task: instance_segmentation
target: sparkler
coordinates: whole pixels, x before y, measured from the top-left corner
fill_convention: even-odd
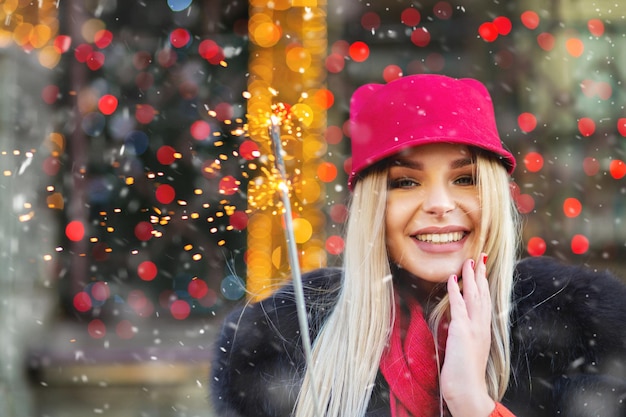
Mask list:
[[[283,156],[283,152],[280,134],[280,118],[273,114],[270,118],[269,135],[273,145],[275,157],[275,163],[280,179],[278,185],[278,189],[284,208],[283,215],[285,226],[285,234],[290,266],[291,266],[297,313],[302,341],[305,357],[309,371],[312,376],[314,372],[313,364],[311,343],[307,316],[305,306],[305,301],[302,284],[297,248],[295,239],[288,185],[286,171]],[[320,415],[319,402],[316,389],[312,385],[312,394],[315,406],[315,411],[316,415]]]

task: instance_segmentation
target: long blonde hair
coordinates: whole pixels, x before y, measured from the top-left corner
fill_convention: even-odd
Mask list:
[[[316,408],[311,393],[312,388],[316,390],[324,417],[363,416],[367,410],[379,367],[379,362],[389,338],[394,312],[394,293],[386,247],[385,220],[387,193],[387,169],[373,171],[357,182],[352,198],[345,240],[343,283],[337,304],[318,334],[313,345],[313,362],[315,381],[307,368],[296,404],[295,413],[296,417],[314,417]],[[510,195],[508,174],[499,161],[477,154],[477,182],[482,208],[480,238],[481,245],[475,258],[483,251],[489,255],[488,276],[493,306],[491,349],[485,376],[490,396],[496,400],[501,399],[508,385],[510,373],[510,344],[509,317],[514,266],[517,253],[518,228],[516,211]],[[432,329],[437,329],[439,322],[449,309],[449,302],[446,295],[428,316]]]

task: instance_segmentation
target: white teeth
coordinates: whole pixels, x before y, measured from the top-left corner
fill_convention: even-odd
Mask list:
[[[454,232],[438,234],[422,234],[416,235],[416,239],[425,242],[442,244],[459,241],[464,237],[465,233],[460,231],[458,232]]]

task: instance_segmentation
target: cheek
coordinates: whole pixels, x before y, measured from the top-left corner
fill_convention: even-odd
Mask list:
[[[386,227],[387,231],[393,233],[392,231],[403,230],[410,218],[410,205],[398,198],[388,199],[385,216]]]

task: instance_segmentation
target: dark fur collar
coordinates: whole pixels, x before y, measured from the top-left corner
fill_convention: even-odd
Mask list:
[[[517,263],[514,293],[515,307],[512,313],[512,376],[510,386],[502,402],[518,416],[618,417],[626,415],[626,316],[626,286],[607,272],[596,272],[576,266],[567,266],[549,258],[529,258]],[[299,386],[299,380],[304,364],[292,287],[286,286],[264,301],[235,311],[226,319],[216,346],[211,378],[212,402],[218,415],[235,417],[290,416]],[[304,274],[303,279],[313,338],[333,307],[339,290],[341,270],[326,268]],[[384,379],[378,378],[368,416],[389,416],[388,389]]]

